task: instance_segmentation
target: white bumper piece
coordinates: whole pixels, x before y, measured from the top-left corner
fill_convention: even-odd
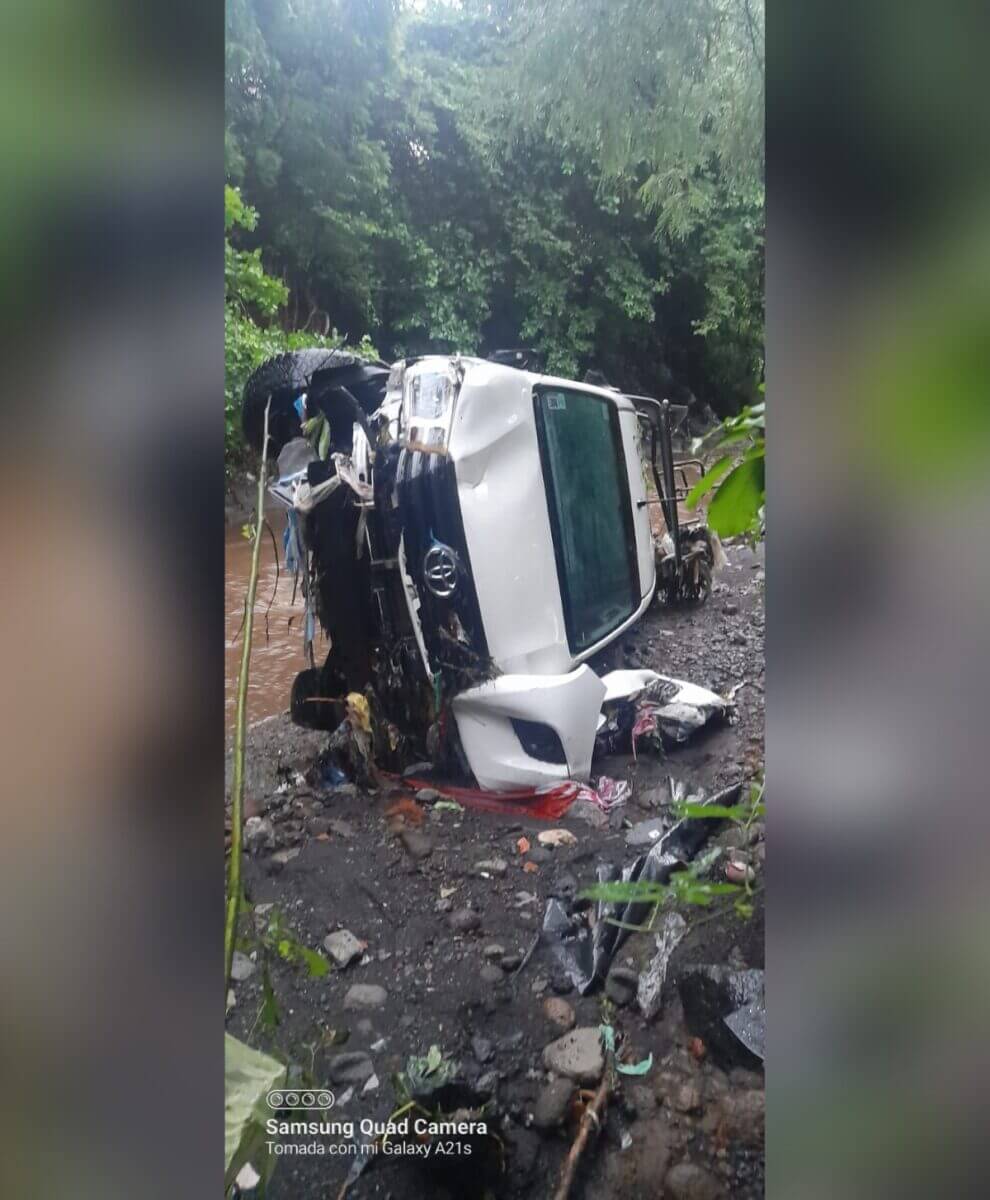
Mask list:
[[[587,781],[590,774],[595,735],[606,688],[601,679],[585,664],[569,674],[553,675],[507,674],[458,694],[451,704],[466,757],[479,785],[486,790],[505,790],[546,785],[569,779]],[[512,718],[551,727],[559,738],[567,763],[546,762],[528,755],[512,723]]]

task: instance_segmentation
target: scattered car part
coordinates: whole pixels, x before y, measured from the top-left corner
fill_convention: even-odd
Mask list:
[[[653,907],[650,901],[634,900],[624,903],[595,901],[593,929],[589,929],[578,906],[552,897],[547,903],[543,924],[543,937],[561,968],[578,991],[585,994],[604,977],[614,956],[629,934],[626,926],[642,925]],[[610,864],[600,863],[597,870],[598,882],[667,882],[673,872],[690,862],[721,824],[713,818],[683,818],[657,841],[649,851],[620,872]],[[736,803],[743,784],[737,783],[701,802],[726,806]]]

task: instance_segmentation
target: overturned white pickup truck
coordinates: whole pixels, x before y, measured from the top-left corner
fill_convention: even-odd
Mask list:
[[[335,349],[282,355],[260,366],[245,388],[244,427],[249,441],[260,451],[265,409],[269,407],[270,452],[279,455],[279,478],[271,490],[290,510],[286,540],[288,564],[302,572],[310,659],[317,620],[330,641],[325,664],[299,673],[291,694],[293,719],[310,727],[334,729],[344,716],[347,693],[364,692],[375,718],[375,761],[394,768],[425,758],[447,774],[472,775],[483,788],[502,789],[588,778],[606,684],[584,663],[637,620],[654,599],[659,580],[648,504],[663,505],[674,584],[688,599],[704,599],[710,578],[713,546],[703,530],[682,530],[677,521],[670,406],[603,387],[556,378],[528,369],[528,352],[502,352],[492,360],[456,356],[409,359],[389,367]],[[646,470],[651,470],[658,496],[647,498]]]

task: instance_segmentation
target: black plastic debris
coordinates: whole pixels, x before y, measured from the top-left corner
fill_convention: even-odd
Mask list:
[[[555,960],[578,991],[584,995],[603,979],[614,956],[626,939],[629,931],[612,922],[618,921],[625,925],[640,925],[646,920],[652,907],[649,901],[616,902],[595,901],[593,929],[589,929],[581,902],[552,898],[547,901],[542,930],[542,940],[548,945]],[[718,820],[702,818],[684,818],[659,839],[650,850],[620,872],[612,864],[600,863],[597,869],[597,882],[634,882],[667,883],[673,873],[691,862],[721,824]],[[737,802],[742,784],[736,784],[700,802],[729,806]]]
[[[766,1017],[764,987],[764,971],[756,969],[738,971],[726,966],[712,965],[697,965],[684,969],[679,980],[679,990],[687,1026],[691,1032],[702,1039],[714,1059],[725,1069],[740,1066],[752,1069],[761,1065],[764,1055]]]

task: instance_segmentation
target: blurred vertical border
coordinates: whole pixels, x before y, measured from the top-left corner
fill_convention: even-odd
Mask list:
[[[0,1194],[98,1197],[217,1195],[222,1186],[223,1052],[220,972],[222,927],[223,579],[223,4],[216,0],[151,5],[115,0],[34,0],[0,12],[0,219],[2,437],[0,441],[0,593],[4,620],[0,723],[5,803],[0,855],[0,896],[4,910],[2,1023],[5,1037]]]
[[[990,972],[986,723],[990,393],[990,215],[987,181],[990,116],[985,80],[990,12],[985,5],[851,4],[788,0],[768,6],[768,438],[767,769],[771,800],[768,908],[768,1195],[794,1200],[984,1194],[985,1052]]]

